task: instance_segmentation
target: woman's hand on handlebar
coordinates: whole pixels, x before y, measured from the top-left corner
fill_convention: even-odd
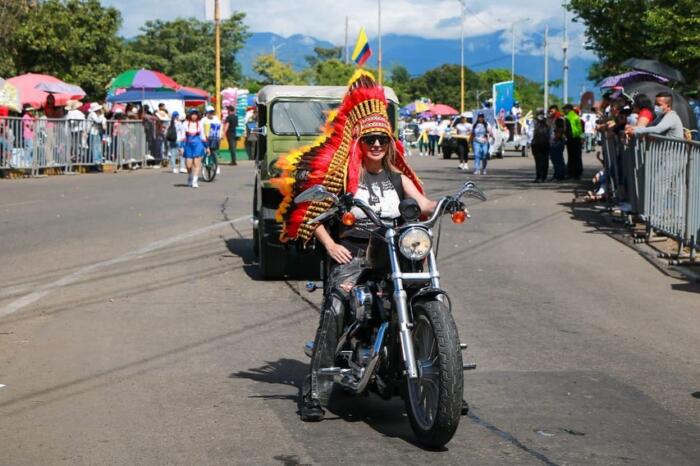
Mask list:
[[[334,242],[326,246],[327,253],[330,257],[337,262],[341,264],[349,263],[352,259],[352,255],[349,250],[340,244]]]

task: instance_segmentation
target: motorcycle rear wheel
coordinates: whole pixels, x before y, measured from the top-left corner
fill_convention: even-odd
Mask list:
[[[462,358],[459,339],[455,323],[446,305],[439,301],[430,301],[417,304],[414,308],[414,325],[412,334],[415,354],[420,376],[415,380],[407,379],[405,405],[411,426],[419,443],[429,448],[441,448],[450,441],[458,427],[461,414],[463,387],[463,375]]]

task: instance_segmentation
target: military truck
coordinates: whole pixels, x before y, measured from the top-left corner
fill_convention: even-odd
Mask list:
[[[274,166],[279,157],[295,148],[311,144],[321,133],[329,113],[339,106],[347,88],[343,86],[293,86],[269,85],[262,88],[256,96],[258,123],[258,137],[256,149],[256,170],[254,186],[252,214],[254,249],[259,265],[260,276],[265,279],[276,279],[290,276],[315,280],[320,278],[322,253],[314,248],[303,248],[294,242],[283,244],[278,240],[283,226],[275,220],[275,213],[282,199],[278,190],[269,181],[282,173]],[[399,106],[395,92],[389,88],[384,89],[389,104],[388,113],[395,133]]]

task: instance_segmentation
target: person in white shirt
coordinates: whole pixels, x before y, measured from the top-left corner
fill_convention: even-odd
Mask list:
[[[68,126],[71,137],[71,155],[74,163],[82,162],[80,155],[84,153],[84,148],[86,145],[84,138],[85,134],[85,122],[86,118],[84,113],[78,109],[83,105],[78,100],[69,100],[64,108],[68,111],[67,112],[65,117],[68,122]]]
[[[472,129],[472,125],[467,120],[465,116],[462,116],[454,126],[455,132],[454,136],[457,141],[457,146],[460,163],[459,168],[462,170],[468,170],[469,138],[471,137]]]
[[[96,102],[90,104],[88,117],[87,118],[87,125],[89,137],[89,152],[93,164],[100,165],[103,163],[102,145],[102,138],[107,128],[106,118],[105,118],[102,105]]]
[[[424,156],[428,155],[429,147],[429,134],[431,127],[431,121],[427,120],[422,120],[419,124],[420,135],[419,136],[419,156]]]

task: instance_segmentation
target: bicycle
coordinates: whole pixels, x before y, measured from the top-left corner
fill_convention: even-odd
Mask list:
[[[218,161],[216,151],[210,149],[203,158],[202,163],[202,179],[207,182],[212,182],[216,176],[218,169]]]

